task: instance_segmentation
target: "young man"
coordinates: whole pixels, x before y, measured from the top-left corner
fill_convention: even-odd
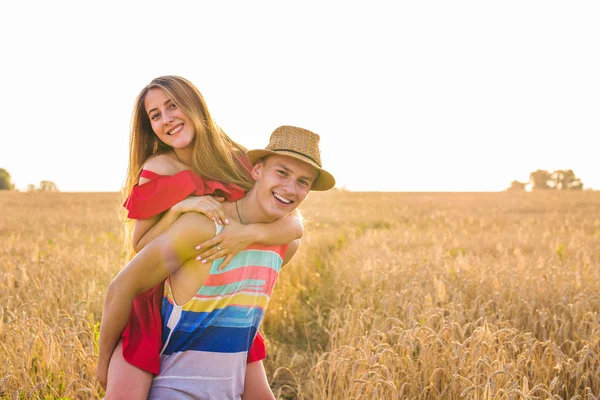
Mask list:
[[[239,399],[243,395],[246,372],[247,353],[261,322],[280,269],[294,256],[300,241],[281,246],[252,245],[237,255],[222,271],[219,267],[222,260],[204,264],[195,260],[195,245],[214,236],[220,227],[201,214],[190,213],[182,216],[167,230],[135,256],[110,284],[107,291],[100,335],[100,351],[112,351],[127,320],[134,296],[168,277],[162,306],[163,326],[163,348],[161,354],[161,372],[153,380],[149,398],[164,398]],[[265,149],[248,151],[248,157],[253,165],[252,174],[255,184],[245,197],[233,203],[223,203],[226,214],[241,223],[266,223],[286,216],[302,203],[310,190],[328,190],[336,184],[333,176],[321,167],[318,135],[302,128],[284,126],[276,129],[271,136],[269,145]],[[262,364],[253,377],[266,381]]]

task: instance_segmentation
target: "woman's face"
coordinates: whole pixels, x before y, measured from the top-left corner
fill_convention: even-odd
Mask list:
[[[148,91],[145,97],[144,106],[154,132],[161,141],[175,149],[184,149],[192,146],[195,133],[194,128],[187,115],[183,113],[166,93],[161,88],[153,88]]]

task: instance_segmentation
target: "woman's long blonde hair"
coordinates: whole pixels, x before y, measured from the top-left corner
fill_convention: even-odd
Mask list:
[[[134,186],[138,183],[143,166],[150,156],[172,150],[172,148],[160,141],[152,129],[150,120],[145,109],[145,97],[150,89],[160,88],[191,121],[195,134],[193,145],[192,161],[190,166],[191,170],[200,176],[208,179],[220,181],[227,184],[235,184],[247,191],[252,187],[254,183],[247,168],[242,160],[245,156],[245,148],[228,137],[214,122],[203,97],[199,90],[190,82],[184,78],[177,76],[161,76],[153,80],[141,90],[136,100],[131,121],[130,144],[130,152],[127,176],[122,192],[124,199],[129,195]],[[131,224],[127,224],[129,228],[126,236],[131,237]]]

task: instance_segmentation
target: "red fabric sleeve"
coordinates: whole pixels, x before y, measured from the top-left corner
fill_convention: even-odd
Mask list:
[[[267,355],[266,352],[266,347],[264,342],[264,338],[262,336],[258,330],[251,347],[248,353],[247,359],[247,363],[250,363],[265,360]]]
[[[198,195],[217,194],[224,197],[231,202],[243,197],[244,193],[242,189],[235,185],[224,184],[218,181],[203,179],[199,177],[190,170],[185,170],[171,176],[159,175],[152,177],[144,175],[151,179],[143,184],[134,186],[130,194],[123,205],[128,211],[128,218],[135,219],[146,219],[159,214],[165,211],[182,200],[191,195]]]
[[[160,177],[160,175],[152,171],[143,169],[141,172],[140,177],[143,177],[149,180],[154,179]]]

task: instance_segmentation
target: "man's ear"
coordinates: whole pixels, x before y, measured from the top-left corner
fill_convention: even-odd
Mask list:
[[[262,173],[264,168],[263,162],[264,161],[260,160],[256,162],[251,172],[252,178],[256,181],[257,181]]]

